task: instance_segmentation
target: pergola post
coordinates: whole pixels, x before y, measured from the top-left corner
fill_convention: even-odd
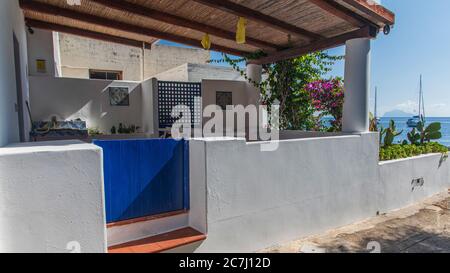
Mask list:
[[[262,79],[262,67],[261,65],[253,64],[247,64],[246,71],[247,77],[251,80],[257,83],[261,83]],[[248,83],[247,93],[248,97],[248,105],[252,105],[259,106],[260,92],[259,88],[255,87],[253,83]]]
[[[247,76],[249,80],[254,82],[247,82],[246,86],[247,100],[247,106],[253,105],[258,108],[260,104],[260,96],[261,98],[260,89],[254,83],[261,83],[262,79],[262,65],[252,64],[247,64],[246,71]],[[250,122],[249,117],[246,116],[246,129],[245,136],[256,136],[258,133],[258,126]],[[258,119],[259,123],[259,113],[257,113]]]
[[[370,65],[371,43],[370,39],[363,38],[361,39],[355,39],[347,41],[346,45],[345,68],[345,97],[343,113],[343,132],[350,133],[354,133],[369,132],[369,111],[370,77]]]

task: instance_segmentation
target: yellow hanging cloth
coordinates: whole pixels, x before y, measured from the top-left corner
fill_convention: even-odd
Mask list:
[[[240,44],[245,44],[246,42],[246,29],[247,21],[244,17],[240,17],[237,25],[236,40],[237,43]]]
[[[202,39],[201,43],[204,49],[209,50],[211,47],[211,40],[209,34],[205,34]]]

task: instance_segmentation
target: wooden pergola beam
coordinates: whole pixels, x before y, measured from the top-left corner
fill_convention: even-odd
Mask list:
[[[26,26],[42,29],[81,36],[85,37],[104,41],[109,42],[121,44],[129,46],[141,48],[144,46],[148,49],[151,48],[151,44],[144,42],[136,40],[125,38],[115,36],[107,34],[78,28],[70,27],[58,24],[55,24],[33,19],[26,18]]]
[[[244,17],[255,22],[260,23],[288,34],[299,35],[307,38],[313,40],[318,40],[324,38],[320,35],[296,26],[285,22],[260,12],[246,7],[227,0],[222,0],[218,1],[214,0],[192,0],[197,2],[213,8],[217,9],[242,17]]]
[[[330,14],[335,16],[347,22],[356,27],[362,27],[368,24],[365,19],[361,18],[363,17],[358,16],[353,12],[349,10],[337,3],[332,0],[309,0],[310,2],[319,7]]]
[[[194,39],[160,31],[146,27],[139,26],[101,17],[89,14],[63,8],[31,0],[19,0],[20,6],[22,9],[50,15],[63,17],[107,28],[110,28],[130,33],[141,35],[149,36],[195,47],[200,47],[200,41]],[[211,50],[214,50],[238,56],[244,56],[251,53],[214,44],[211,46]]]
[[[275,53],[266,57],[265,57],[251,61],[250,63],[255,64],[264,64],[273,63],[278,61],[285,60],[297,57],[311,52],[329,49],[339,46],[344,45],[346,41],[353,39],[360,38],[375,38],[378,32],[378,28],[370,26],[365,27],[352,32],[347,33],[334,37],[321,40],[309,45],[289,49]]]
[[[358,10],[366,14],[367,14],[377,20],[382,22],[387,25],[391,25],[395,24],[395,14],[390,11],[384,7],[375,2],[371,0],[343,0],[344,2]]]
[[[228,40],[235,41],[236,37],[235,33],[219,28],[187,19],[182,17],[176,16],[166,12],[160,11],[150,8],[121,0],[89,0],[91,1],[113,9],[125,11],[144,17],[180,27],[188,28],[213,35]],[[246,41],[247,44],[263,49],[272,50],[276,50],[283,49],[279,46],[271,43],[247,36]]]

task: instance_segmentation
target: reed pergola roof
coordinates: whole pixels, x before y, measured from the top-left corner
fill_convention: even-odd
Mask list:
[[[252,62],[257,63],[269,63],[302,55],[310,52],[327,49],[344,44],[347,40],[357,38],[375,38],[380,29],[395,24],[395,17],[393,13],[370,0],[203,0],[81,0],[81,5],[70,5],[68,0],[19,0],[28,26],[73,34],[140,47],[151,44],[160,39],[167,40],[195,47],[201,47],[201,40],[206,32],[210,35],[212,42],[211,50],[222,52],[239,56],[245,56],[257,52],[265,52],[264,56]],[[245,17],[247,21],[247,43],[237,44],[235,40],[236,25],[239,17]]]

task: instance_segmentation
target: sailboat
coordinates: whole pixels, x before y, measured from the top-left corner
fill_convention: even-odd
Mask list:
[[[423,90],[422,79],[422,75],[420,75],[420,83],[419,102],[419,114],[416,116],[411,117],[413,118],[408,119],[407,123],[408,127],[412,128],[416,128],[418,126],[419,122],[425,122],[425,114],[424,99]]]

